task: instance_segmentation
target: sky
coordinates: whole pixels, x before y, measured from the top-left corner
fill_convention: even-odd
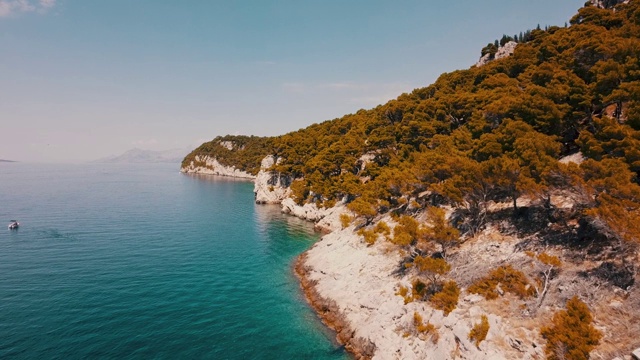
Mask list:
[[[405,92],[431,84],[442,73],[470,67],[478,60],[482,47],[505,34],[511,35],[541,25],[565,25],[585,0],[496,0],[474,1],[388,0],[171,0],[0,0],[0,158],[28,162],[81,162],[118,154],[133,148],[156,150],[192,148],[219,135],[235,134],[267,136],[278,135],[379,105]]]

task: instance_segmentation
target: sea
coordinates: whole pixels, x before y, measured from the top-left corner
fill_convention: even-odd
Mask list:
[[[292,270],[294,259],[320,238],[310,223],[281,213],[278,206],[255,205],[252,182],[221,177],[179,174],[179,164],[44,164],[0,163],[0,253],[0,359],[86,359],[101,358],[134,359],[350,359],[349,355],[334,340],[335,334],[325,328],[306,302]],[[21,223],[18,231],[9,231],[6,226],[13,218]]]

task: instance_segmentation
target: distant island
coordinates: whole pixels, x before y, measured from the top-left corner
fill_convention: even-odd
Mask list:
[[[133,148],[120,155],[112,156],[93,161],[93,163],[179,163],[184,159],[185,155],[189,153],[190,149],[174,149],[157,151],[151,150],[145,150],[137,148]]]
[[[17,161],[8,160],[0,159],[0,163],[1,162],[13,163]]]

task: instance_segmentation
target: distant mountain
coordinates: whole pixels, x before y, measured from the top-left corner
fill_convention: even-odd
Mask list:
[[[15,162],[17,161],[8,160],[0,159],[0,162]]]
[[[120,155],[108,157],[92,161],[96,163],[180,163],[190,151],[189,149],[173,149],[160,151],[146,150],[137,148],[133,148]]]

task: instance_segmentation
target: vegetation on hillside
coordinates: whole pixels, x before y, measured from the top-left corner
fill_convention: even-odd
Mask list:
[[[566,309],[555,314],[549,326],[542,328],[541,333],[543,337],[548,341],[545,350],[548,359],[555,360],[565,359],[572,360],[576,360],[589,359],[589,353],[598,345],[602,335],[591,323],[593,319],[588,307],[575,296],[567,302]]]
[[[571,269],[576,274],[612,280],[620,289],[628,289],[634,282],[633,250],[640,244],[640,2],[632,1],[609,10],[587,5],[570,20],[570,26],[538,28],[513,37],[506,36],[482,50],[488,54],[512,39],[518,42],[513,55],[481,66],[444,74],[432,85],[403,94],[385,104],[275,137],[224,136],[202,145],[185,158],[183,167],[196,162],[196,155],[210,155],[222,163],[256,174],[265,155],[274,155],[279,161],[269,169],[291,178],[291,198],[298,204],[312,203],[327,208],[342,200],[351,212],[340,217],[342,228],[353,225],[368,246],[384,239],[404,255],[398,273],[412,272],[412,277],[396,292],[405,302],[426,301],[446,316],[456,309],[463,292],[481,294],[488,302],[510,293],[521,310],[534,317],[562,278],[577,261],[570,264],[563,251],[545,253],[547,247],[608,240],[615,255],[603,251],[590,253],[602,265],[587,271]],[[455,270],[455,249],[465,240],[481,232],[489,224],[496,229],[506,224],[525,238],[517,250],[529,255],[517,265],[505,262],[477,274],[481,277],[465,282]],[[558,312],[540,334],[547,340],[546,354],[550,358],[586,358],[603,336],[591,326],[592,319],[587,306],[575,298],[567,302],[567,310]],[[437,329],[415,312],[411,331],[438,340]],[[485,315],[468,337],[479,347],[489,331],[488,319]],[[571,206],[554,210],[553,195],[570,196]],[[546,236],[543,249],[530,246],[533,234]],[[566,162],[559,159],[580,152],[580,162]],[[379,221],[382,213],[389,222]]]
[[[488,317],[482,314],[480,323],[475,324],[471,330],[468,336],[468,340],[474,341],[475,346],[479,348],[480,343],[485,340],[489,330],[490,326],[488,321]]]
[[[369,220],[377,213],[406,209],[412,201],[424,207],[446,203],[465,208],[467,221],[458,227],[463,233],[480,230],[488,201],[511,201],[515,210],[522,195],[543,200],[556,188],[572,187],[584,193],[582,206],[586,217],[610,236],[633,241],[639,241],[640,207],[640,111],[640,4],[633,2],[616,6],[616,11],[589,6],[581,8],[568,27],[552,26],[527,32],[526,41],[519,44],[512,56],[486,65],[444,74],[433,85],[418,89],[370,110],[364,110],[280,136],[267,138],[236,136],[221,137],[202,145],[186,158],[184,164],[191,162],[197,154],[215,156],[221,162],[256,174],[264,155],[272,154],[282,159],[274,169],[295,179],[294,197],[298,203],[311,202],[332,206],[337,200],[346,200],[357,214]],[[581,150],[587,160],[579,166],[561,164],[557,159]],[[237,146],[231,151],[220,145],[220,141],[233,141]]]
[[[196,165],[204,165],[202,164],[196,164],[196,156],[209,156],[215,158],[222,164],[234,166],[238,169],[256,175],[260,169],[261,160],[271,151],[272,138],[253,136],[239,136],[227,135],[217,137],[210,142],[204,143],[187,155],[182,163],[183,167],[188,166],[192,161]]]

